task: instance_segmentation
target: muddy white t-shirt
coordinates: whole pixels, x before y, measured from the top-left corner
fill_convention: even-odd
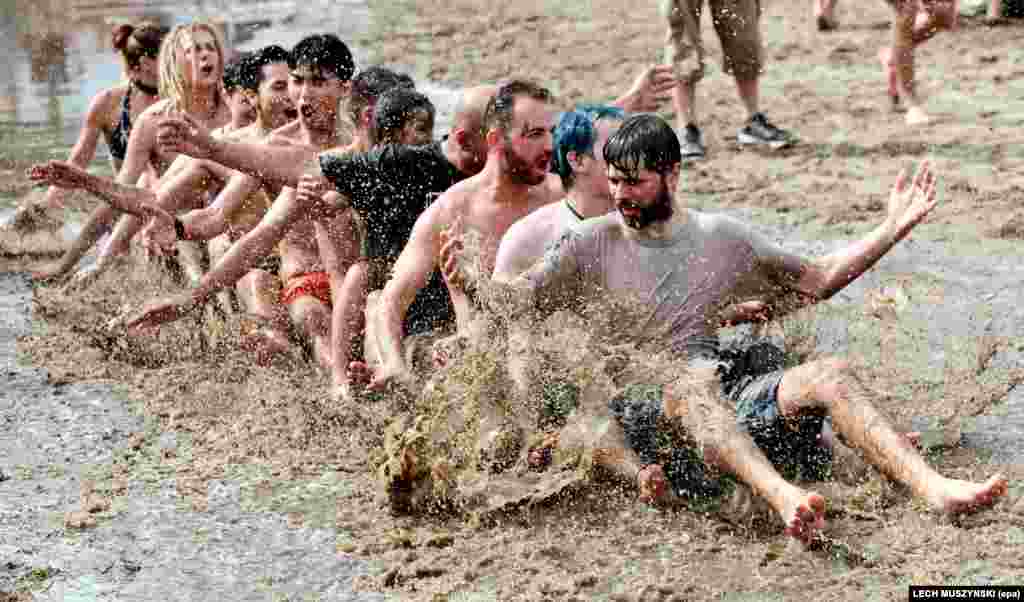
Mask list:
[[[803,261],[757,233],[740,221],[724,216],[688,211],[688,220],[680,225],[673,238],[664,240],[639,240],[627,238],[620,216],[616,213],[589,220],[563,233],[559,241],[546,255],[544,261],[524,275],[538,291],[541,305],[562,305],[575,299],[610,294],[632,299],[641,315],[628,322],[641,325],[637,333],[638,341],[665,341],[674,352],[696,357],[717,358],[719,316],[722,310],[735,302],[775,295],[781,289],[791,289],[801,274]]]

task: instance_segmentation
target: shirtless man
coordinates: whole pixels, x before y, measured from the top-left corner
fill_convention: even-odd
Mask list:
[[[886,75],[889,99],[894,109],[906,108],[905,122],[909,125],[927,124],[932,120],[923,107],[923,101],[916,92],[914,72],[915,49],[941,31],[955,29],[957,20],[957,2],[953,0],[885,0],[895,11],[892,26],[892,45],[879,49],[878,58]],[[838,22],[834,13],[837,0],[815,0],[815,15],[818,29],[823,31],[838,28]]]
[[[213,26],[203,21],[177,27],[164,37],[158,59],[161,95],[162,99],[147,109],[133,126],[128,142],[124,162],[116,178],[118,184],[155,188],[178,154],[160,149],[156,145],[157,124],[168,110],[183,112],[207,128],[218,128],[229,122],[231,116],[224,99],[221,79],[223,74],[223,48]],[[120,212],[105,203],[93,211],[76,240],[57,262],[33,274],[34,278],[44,280],[62,277],[70,271],[116,220]],[[125,250],[108,245],[101,253],[100,262]]]
[[[480,263],[484,272],[492,272],[500,240],[513,223],[552,201],[549,190],[539,185],[546,182],[553,151],[552,138],[556,113],[552,96],[547,89],[528,81],[512,80],[500,86],[488,104],[481,123],[487,146],[486,161],[480,173],[455,185],[439,197],[416,221],[409,241],[398,258],[391,278],[385,286],[376,310],[368,309],[368,321],[377,323],[368,330],[368,336],[375,336],[379,358],[367,357],[371,363],[375,358],[379,364],[372,377],[371,387],[381,388],[392,382],[415,386],[415,378],[404,354],[402,325],[410,304],[438,268],[438,259],[443,243],[441,232],[457,221],[467,228],[477,231],[482,238]]]
[[[669,125],[656,116],[642,115],[628,119],[605,145],[604,154],[618,214],[588,221],[579,232],[567,231],[560,243],[529,271],[511,282],[492,284],[482,297],[498,310],[524,316],[596,296],[621,295],[638,303],[646,319],[637,335],[637,343],[651,349],[668,349],[688,366],[688,376],[665,389],[663,401],[650,401],[656,412],[685,426],[704,451],[705,462],[735,475],[769,503],[782,520],[787,534],[808,543],[824,525],[825,499],[784,481],[758,446],[798,436],[788,425],[819,424],[827,414],[839,436],[888,477],[905,485],[939,511],[954,515],[993,504],[1008,492],[1008,480],[999,474],[980,484],[950,479],[937,474],[873,406],[866,390],[846,362],[838,358],[818,360],[791,369],[739,374],[719,352],[717,340],[718,313],[731,303],[754,297],[771,298],[796,295],[815,301],[829,298],[875,264],[890,248],[909,234],[936,205],[934,176],[925,164],[909,186],[904,173],[893,188],[886,220],[864,238],[824,258],[805,259],[781,249],[740,222],[687,209],[674,194],[680,175],[681,154],[678,140]],[[737,414],[746,435],[734,425]],[[735,404],[735,415],[723,404]]]

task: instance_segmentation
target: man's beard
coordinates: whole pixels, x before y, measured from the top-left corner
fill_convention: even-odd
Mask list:
[[[535,174],[531,164],[514,150],[511,144],[506,142],[504,146],[505,169],[511,179],[517,183],[533,186],[541,184],[546,178],[546,172],[539,172]]]
[[[673,216],[674,212],[671,196],[668,191],[666,183],[662,177],[655,201],[652,205],[645,207],[638,207],[639,212],[638,215],[630,216],[625,215],[621,210],[621,202],[619,205],[619,211],[628,227],[638,230],[641,230],[654,223],[667,221]]]

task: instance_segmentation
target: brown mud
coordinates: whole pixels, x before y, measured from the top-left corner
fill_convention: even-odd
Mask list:
[[[733,86],[717,65],[719,47],[706,27],[710,69],[698,92],[710,158],[687,168],[680,191],[695,207],[736,210],[812,244],[803,252],[821,252],[835,241],[861,234],[884,218],[887,192],[899,169],[928,156],[942,180],[942,203],[915,239],[927,244],[927,253],[914,246],[845,298],[787,320],[780,329],[793,359],[818,355],[831,324],[843,324],[842,351],[852,353],[879,405],[904,429],[926,416],[938,425],[925,439],[929,460],[946,476],[979,480],[998,470],[1011,477],[1011,497],[992,510],[953,522],[940,518],[844,450],[834,480],[810,485],[829,499],[827,536],[832,545],[805,552],[787,541],[778,525],[753,529],[685,510],[653,510],[636,502],[634,489],[605,480],[546,494],[491,522],[448,516],[394,517],[387,511],[372,473],[392,408],[388,399],[371,399],[359,407],[339,407],[328,399],[326,378],[307,365],[258,368],[234,345],[238,326],[230,320],[184,318],[155,336],[130,338],[107,327],[108,321],[178,287],[155,270],[135,264],[79,293],[41,286],[35,292],[36,332],[19,343],[27,359],[47,369],[51,382],[102,381],[119,384],[166,428],[191,436],[191,457],[165,460],[175,466],[179,495],[202,512],[209,479],[236,477],[250,493],[251,508],[287,513],[290,521],[333,524],[338,530],[337,551],[367,559],[375,569],[358,586],[406,600],[705,600],[736,593],[736,599],[904,599],[909,584],[1021,582],[1024,538],[1024,468],[993,462],[991,452],[959,445],[962,421],[997,410],[1021,379],[1014,357],[1016,331],[946,330],[941,322],[908,318],[918,306],[966,303],[975,312],[978,291],[957,287],[966,270],[915,272],[916,266],[942,264],[942,257],[975,257],[983,274],[1006,276],[985,264],[985,255],[1012,255],[1023,228],[1020,94],[1024,60],[1017,26],[993,29],[966,22],[957,34],[942,34],[919,51],[919,80],[939,121],[929,129],[906,127],[901,115],[889,113],[875,52],[888,38],[886,4],[841,5],[842,28],[826,35],[814,31],[810,3],[766,3],[763,20],[768,62],[761,96],[770,119],[799,133],[802,143],[777,155],[740,151],[732,141],[742,118]],[[414,64],[420,77],[456,85],[530,74],[548,83],[567,100],[609,98],[660,55],[664,29],[654,2],[625,5],[607,0],[515,3],[492,7],[465,0],[373,3],[374,23],[364,42],[378,60]],[[327,474],[343,479],[345,494],[318,494],[315,485]],[[989,280],[986,290],[1017,289],[1004,281]],[[133,479],[130,467],[115,466],[116,479]]]

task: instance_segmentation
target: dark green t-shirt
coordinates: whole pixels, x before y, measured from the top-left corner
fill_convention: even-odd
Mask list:
[[[320,155],[321,171],[341,194],[348,198],[351,205],[364,219],[366,226],[365,254],[370,259],[392,265],[409,240],[416,220],[436,197],[466,177],[444,155],[440,141],[420,146],[384,145],[364,153],[344,154],[329,152]],[[418,293],[405,318],[404,327],[406,336],[433,330],[454,323],[454,310],[440,271],[435,270],[426,286]]]

